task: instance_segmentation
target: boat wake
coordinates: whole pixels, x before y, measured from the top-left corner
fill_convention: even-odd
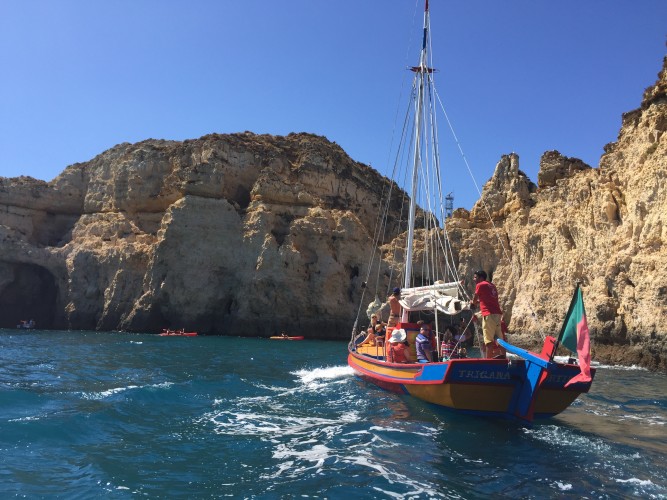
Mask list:
[[[108,398],[112,396],[130,390],[149,388],[148,389],[154,388],[159,389],[168,388],[174,384],[171,382],[164,382],[159,384],[137,385],[130,385],[122,387],[113,388],[102,391],[92,392],[86,392],[80,393],[83,399],[92,400],[100,400]]]
[[[318,385],[321,381],[326,381],[324,382],[340,379],[347,379],[350,377],[354,376],[354,372],[350,366],[347,365],[343,366],[337,366],[331,367],[299,370],[291,373],[296,376],[304,384],[314,384]]]
[[[545,445],[551,447],[557,455],[554,459],[554,466],[561,462],[573,466],[583,472],[592,481],[596,478],[609,478],[619,483],[631,483],[635,489],[635,495],[647,498],[656,495],[660,496],[664,489],[650,480],[628,477],[626,472],[636,466],[636,461],[645,461],[644,470],[650,471],[655,467],[651,460],[629,447],[622,452],[607,439],[558,425],[545,425],[532,428],[524,428],[524,433],[539,442],[539,446]],[[571,458],[582,450],[592,452],[597,456],[605,456],[605,460],[591,463],[582,458],[573,462]],[[557,483],[558,479],[554,478],[552,482]]]
[[[362,477],[370,473],[376,478],[374,488],[379,496],[445,498],[448,494],[442,491],[442,485],[416,480],[392,454],[396,447],[422,440],[429,443],[436,430],[422,423],[416,424],[377,415],[368,422],[363,417],[367,402],[360,400],[356,392],[341,391],[339,384],[348,382],[353,372],[346,365],[291,372],[296,378],[297,386],[272,394],[260,396],[242,396],[227,400],[216,399],[214,408],[196,421],[195,425],[210,429],[217,436],[244,436],[256,455],[270,455],[270,460],[257,477],[258,483],[270,485],[283,480],[297,480],[302,484],[313,482],[318,491],[336,497],[341,486],[338,479],[322,485],[322,477]],[[424,452],[420,449],[415,455],[406,459],[411,463],[418,463]],[[430,468],[426,463],[418,467]],[[353,487],[348,482],[344,488]]]

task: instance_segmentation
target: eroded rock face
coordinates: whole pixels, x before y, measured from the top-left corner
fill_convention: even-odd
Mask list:
[[[348,337],[356,310],[363,267],[380,204],[379,195],[388,182],[367,166],[354,163],[339,147],[323,138],[305,134],[276,137],[249,134],[213,135],[186,142],[156,141],[118,145],[87,163],[71,166],[49,184],[29,178],[0,179],[0,300],[0,325],[10,327],[31,316],[43,328],[156,331],[166,327],[195,328],[203,333],[269,335],[284,329],[319,337]]]
[[[21,319],[33,317],[42,328],[156,331],[166,327],[196,329],[204,333],[236,335],[272,335],[283,329],[313,337],[347,339],[356,314],[382,193],[389,182],[367,166],[352,161],[338,146],[317,135],[301,134],[278,137],[248,133],[209,136],[183,142],[154,140],[116,146],[87,163],[72,165],[50,183],[27,178],[0,179],[0,326],[12,327]],[[659,82],[645,92],[641,108],[625,115],[617,143],[607,145],[598,169],[553,151],[543,154],[537,186],[520,171],[518,155],[503,156],[473,210],[457,210],[448,223],[461,274],[470,277],[475,269],[484,268],[497,284],[514,341],[531,346],[559,330],[576,280],[582,283],[593,340],[594,358],[667,370],[667,276],[664,245],[667,235],[667,120],[666,73],[663,68]],[[397,201],[390,214],[390,226],[399,223],[401,203]]]
[[[471,273],[477,266],[491,272],[504,300],[504,309],[512,331],[519,332],[514,340],[528,342],[559,331],[575,282],[580,281],[584,290],[589,325],[594,333],[593,357],[667,371],[667,273],[665,244],[667,239],[667,72],[664,65],[658,83],[645,92],[641,108],[625,115],[617,142],[606,146],[599,168],[593,170],[579,160],[564,157],[556,152],[547,152],[542,156],[538,189],[530,193],[528,201],[521,193],[521,176],[505,175],[515,158],[511,155],[502,159],[472,213],[478,214],[486,202],[497,220],[495,229],[474,232],[465,218],[454,218],[450,226],[458,225],[464,241],[460,251],[463,272]],[[498,195],[487,197],[487,189],[492,184],[506,194],[504,204],[498,201]],[[485,240],[491,242],[486,251],[481,250]]]

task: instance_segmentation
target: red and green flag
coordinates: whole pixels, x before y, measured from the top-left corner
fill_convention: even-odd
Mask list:
[[[583,300],[583,294],[578,283],[560,333],[558,339],[561,344],[573,352],[577,352],[581,373],[570,380],[565,386],[566,387],[572,384],[582,382],[589,382],[592,380],[590,370],[590,337]]]

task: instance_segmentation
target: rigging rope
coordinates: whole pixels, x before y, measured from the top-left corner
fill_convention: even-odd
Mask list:
[[[455,132],[452,124],[442,102],[439,95],[436,90],[435,94],[447,122],[452,135],[461,155],[465,165],[478,193],[481,202],[494,230],[494,233],[502,249],[503,255],[509,264],[512,276],[517,280],[520,275],[516,268],[516,266],[500,236],[501,229],[495,223],[491,215],[488,207],[483,198],[481,192],[473,174],[467,158]],[[544,341],[546,335],[543,330],[541,321],[534,311],[529,299],[527,306],[531,312],[531,318],[535,321],[538,331]]]

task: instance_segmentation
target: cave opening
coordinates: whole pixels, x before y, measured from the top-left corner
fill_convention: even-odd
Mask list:
[[[37,329],[54,329],[54,321],[56,314],[57,288],[54,276],[46,269],[38,265],[10,263],[5,262],[2,266],[4,275],[0,281],[2,285],[0,289],[0,328],[15,328],[23,321],[33,320]]]

